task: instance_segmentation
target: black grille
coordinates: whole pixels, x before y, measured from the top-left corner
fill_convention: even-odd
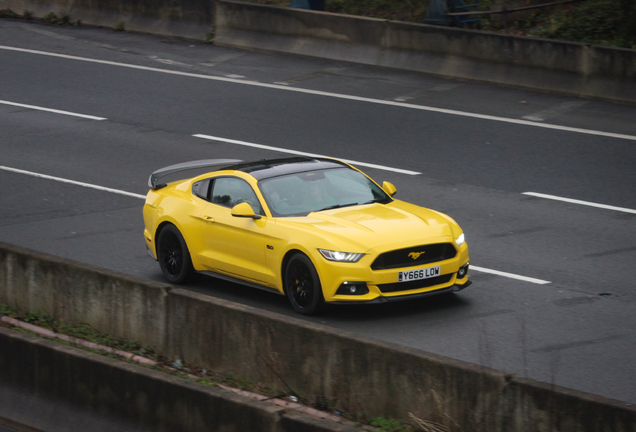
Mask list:
[[[374,262],[371,266],[372,270],[378,270],[418,266],[454,258],[457,253],[455,247],[450,243],[441,243],[439,244],[432,244],[392,251],[381,254]]]
[[[395,283],[383,284],[379,284],[378,287],[382,293],[389,293],[401,291],[406,291],[418,289],[427,288],[432,286],[446,283],[450,281],[454,273],[443,275],[431,278],[413,281],[409,282]]]

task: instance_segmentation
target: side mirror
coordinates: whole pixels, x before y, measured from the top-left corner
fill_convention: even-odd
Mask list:
[[[383,181],[382,187],[387,194],[391,196],[393,196],[397,191],[395,186],[391,183],[387,181],[385,181],[384,183]]]
[[[261,217],[260,215],[256,215],[253,210],[251,206],[246,202],[241,202],[243,203],[238,204],[231,209],[232,216],[237,217],[249,218],[256,219],[260,219]]]

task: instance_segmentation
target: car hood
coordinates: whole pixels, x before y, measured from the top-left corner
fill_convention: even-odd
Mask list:
[[[406,247],[410,245],[452,241],[461,231],[455,222],[447,216],[432,210],[399,201],[394,201],[389,204],[372,204],[311,213],[306,217],[287,220],[286,222],[319,235],[331,243],[333,248],[354,252],[365,252],[371,249],[385,249]]]

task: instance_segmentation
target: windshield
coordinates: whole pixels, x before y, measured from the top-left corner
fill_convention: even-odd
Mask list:
[[[259,182],[259,186],[274,216],[304,216],[312,212],[335,208],[380,202],[385,203],[390,202],[391,198],[379,187],[360,172],[347,168],[334,168],[293,174],[266,179]]]

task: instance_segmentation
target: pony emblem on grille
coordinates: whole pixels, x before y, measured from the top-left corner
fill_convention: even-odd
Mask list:
[[[410,252],[408,256],[414,260],[417,260],[421,255],[425,253],[425,251],[421,252]]]

